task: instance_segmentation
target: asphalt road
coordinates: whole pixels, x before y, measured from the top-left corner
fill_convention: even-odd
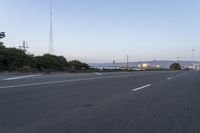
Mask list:
[[[146,72],[124,73],[99,73],[77,74],[58,73],[52,74],[0,74],[0,133],[200,133],[200,73],[194,72],[177,71],[177,72],[168,71],[164,72]]]

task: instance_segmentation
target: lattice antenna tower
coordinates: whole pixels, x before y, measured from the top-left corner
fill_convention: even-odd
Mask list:
[[[53,2],[54,1],[50,0],[50,27],[49,40],[49,54],[53,54],[54,50],[53,41]]]

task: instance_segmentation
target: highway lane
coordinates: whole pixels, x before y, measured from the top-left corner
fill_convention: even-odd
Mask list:
[[[49,82],[66,82],[74,80],[76,81],[79,80],[87,80],[107,78],[113,78],[131,76],[146,76],[154,74],[154,75],[156,74],[158,75],[162,73],[166,73],[169,74],[173,72],[165,72],[167,71],[159,72],[153,72],[149,71],[151,72],[126,72],[108,73],[100,73],[100,75],[96,73],[77,73],[73,74],[69,73],[62,73],[48,74],[44,74],[40,73],[33,75],[35,74],[24,74],[20,75],[20,74],[4,76],[4,78],[0,79],[0,88],[7,86],[23,85],[30,84],[45,83],[49,84]]]
[[[174,72],[168,71],[170,72],[144,72],[135,74],[135,73],[114,73],[99,75],[87,75],[87,74],[70,78],[70,77],[55,78],[52,75],[48,78],[35,78],[21,79],[9,81],[0,81],[0,86],[6,86],[8,82],[12,85],[30,83],[44,82],[56,80],[67,80],[67,82],[54,83],[7,88],[0,88],[0,132],[7,133],[19,133],[23,132],[30,133],[67,133],[131,133],[135,132],[140,133],[158,133],[162,132],[173,133],[188,133],[199,132],[200,103],[200,92],[199,87],[200,73],[192,72],[181,72],[183,71]],[[79,80],[85,78],[89,80]],[[75,80],[70,82],[71,79]]]

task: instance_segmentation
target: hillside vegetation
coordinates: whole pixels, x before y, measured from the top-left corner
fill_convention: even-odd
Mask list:
[[[66,60],[63,56],[59,56],[47,54],[45,54],[42,56],[36,56],[28,54],[26,54],[23,50],[15,48],[7,48],[2,44],[4,43],[0,42],[0,71],[44,71],[48,72],[55,71],[71,71],[73,72],[79,70],[77,71],[84,70],[89,70],[91,69],[89,65],[85,63],[83,63],[77,60],[69,61]]]

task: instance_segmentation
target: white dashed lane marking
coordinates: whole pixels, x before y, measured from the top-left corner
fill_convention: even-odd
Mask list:
[[[149,84],[135,89],[133,89],[133,91],[137,91],[151,86],[151,84]]]

